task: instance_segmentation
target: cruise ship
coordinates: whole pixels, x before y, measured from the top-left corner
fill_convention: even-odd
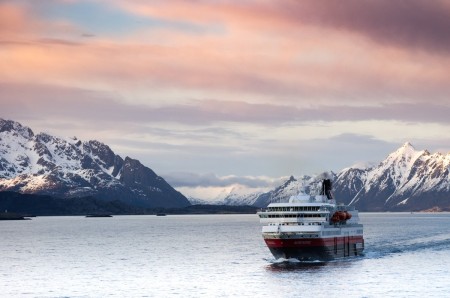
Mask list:
[[[308,195],[303,192],[289,198],[289,202],[283,203],[272,203],[257,213],[263,226],[262,235],[267,246],[275,258],[294,259],[307,262],[320,261],[327,261],[361,255],[364,249],[363,225],[359,223],[358,211],[353,207],[336,203],[331,193],[332,183],[328,178],[320,182],[321,188],[317,195]]]

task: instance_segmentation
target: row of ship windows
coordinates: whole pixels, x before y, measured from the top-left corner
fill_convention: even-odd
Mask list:
[[[342,233],[339,231],[325,231],[324,230],[323,235],[327,236],[334,235],[339,235]]]
[[[320,207],[318,206],[304,206],[302,207],[270,207],[269,206],[268,211],[319,211]]]
[[[305,234],[301,235],[295,234],[297,235],[293,234],[286,234],[286,238],[292,238],[290,237],[301,238],[317,238],[320,236],[317,234]],[[279,238],[277,237],[278,233],[272,233],[273,236],[276,236],[272,238]],[[269,234],[268,232],[267,234]]]
[[[269,226],[280,226],[278,225],[285,226],[290,226],[307,225],[321,225],[324,223],[318,222],[312,222],[308,223],[280,223],[282,224],[276,223],[269,223]]]
[[[321,217],[325,217],[325,214],[282,214],[266,215],[262,214],[261,217],[262,218],[298,218],[296,217],[305,218],[309,218],[313,217],[314,218]]]
[[[325,236],[337,235],[341,235],[341,232],[339,231],[324,231],[323,234]],[[364,232],[361,230],[357,230],[356,232],[357,234],[361,234]],[[350,233],[353,234],[355,233]]]

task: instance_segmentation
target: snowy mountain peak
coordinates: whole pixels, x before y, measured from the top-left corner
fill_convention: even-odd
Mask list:
[[[415,147],[408,141],[404,143],[401,148],[409,148],[413,150],[415,150]]]
[[[412,144],[408,142],[405,143],[393,153],[392,153],[389,155],[396,156],[411,156],[415,154],[416,152],[416,150]]]
[[[19,123],[11,120],[5,120],[1,118],[0,119],[0,133],[5,132],[9,132],[16,135],[20,135],[22,137],[26,139],[31,139],[34,135],[33,131],[29,128],[25,126],[23,126]]]
[[[297,182],[297,181],[294,176],[290,176],[288,180],[285,181],[281,187],[286,187],[291,184],[295,182]]]
[[[424,151],[416,151],[414,147],[408,142],[402,146],[394,152],[388,155],[388,156],[385,160],[381,162],[380,166],[383,168],[387,168],[392,166],[392,165],[400,171],[403,169],[408,168],[419,158],[423,155],[427,155],[427,151],[423,150]]]

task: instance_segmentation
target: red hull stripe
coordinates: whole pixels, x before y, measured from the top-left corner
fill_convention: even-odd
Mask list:
[[[264,239],[268,247],[278,248],[287,247],[309,247],[326,246],[343,245],[348,243],[353,244],[359,243],[363,243],[364,241],[362,236],[351,236],[347,237],[341,237],[331,238],[311,238],[303,239],[305,238],[295,239]]]

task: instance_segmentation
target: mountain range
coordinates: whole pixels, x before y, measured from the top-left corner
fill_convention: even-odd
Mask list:
[[[217,203],[239,205],[246,204],[258,207],[264,207],[273,202],[284,202],[301,190],[307,193],[313,194],[318,192],[324,174],[333,181],[333,194],[339,203],[350,204],[362,211],[414,211],[419,210],[450,211],[450,153],[446,155],[439,153],[432,154],[426,150],[418,151],[408,142],[389,155],[377,165],[369,166],[360,165],[346,168],[337,173],[331,172],[314,176],[290,177],[277,187],[267,192],[256,191],[250,194],[247,189],[242,195],[239,188],[232,188],[228,195],[221,194],[221,197],[216,200]]]
[[[361,210],[380,211],[448,210],[450,210],[450,153],[445,155],[440,153],[432,154],[426,150],[418,151],[409,143],[405,143],[402,147],[390,154],[376,166],[368,168],[348,168],[343,170],[338,174],[335,184],[335,192],[337,197],[342,197],[344,203],[350,203]]]
[[[35,134],[31,129],[13,121],[0,119],[0,191],[11,191],[31,194],[48,195],[63,198],[85,197],[89,196],[106,201],[113,201],[118,200],[132,206],[173,208],[184,207],[191,204],[186,197],[174,189],[161,177],[149,168],[141,164],[138,160],[117,155],[106,145],[96,140],[82,141],[75,138],[60,138],[44,133]]]
[[[130,206],[149,208],[182,208],[192,204],[205,203],[221,205],[264,207],[273,202],[283,202],[300,191],[312,194],[317,193],[323,177],[333,180],[333,193],[338,202],[353,205],[362,211],[381,211],[450,210],[450,154],[431,153],[426,150],[418,151],[410,143],[406,143],[379,163],[371,166],[359,165],[346,168],[337,173],[331,172],[318,175],[306,175],[296,178],[292,176],[284,180],[276,187],[270,190],[262,189],[256,191],[239,185],[225,190],[213,201],[204,201],[193,198],[188,199],[172,187],[152,170],[134,159],[117,155],[106,145],[96,140],[82,141],[75,138],[60,138],[44,133],[35,134],[31,129],[13,121],[0,119],[0,191],[5,191],[52,196],[62,198],[91,197],[109,202],[120,201]]]

